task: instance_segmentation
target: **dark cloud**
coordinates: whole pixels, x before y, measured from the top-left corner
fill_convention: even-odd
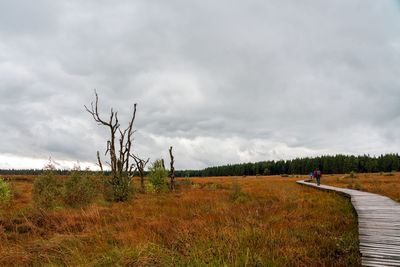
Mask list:
[[[398,1],[339,1],[324,3],[313,0],[303,2],[227,1],[112,1],[78,1],[58,2],[42,0],[5,2],[0,4],[0,95],[1,167],[31,162],[37,167],[37,160],[50,156],[67,161],[94,162],[96,150],[104,148],[108,130],[97,126],[82,107],[93,100],[93,88],[97,89],[100,96],[102,115],[107,116],[111,106],[118,110],[122,121],[127,122],[134,103],[138,103],[136,147],[139,154],[153,158],[168,157],[167,150],[171,144],[175,147],[178,168],[200,168],[224,163],[288,158],[333,153],[373,154],[398,151],[400,147],[399,109],[400,95],[400,31]]]

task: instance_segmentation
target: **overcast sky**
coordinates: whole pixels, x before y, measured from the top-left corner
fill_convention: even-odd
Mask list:
[[[134,103],[138,103],[134,149],[140,156],[155,159],[161,157],[168,159],[168,147],[174,146],[177,169],[197,169],[221,164],[280,159],[341,153],[374,155],[400,151],[400,2],[392,0],[338,0],[334,1],[304,0],[271,1],[259,0],[238,1],[226,0],[123,0],[105,1],[2,0],[0,8],[0,168],[42,168],[49,156],[59,162],[61,167],[71,167],[77,160],[83,165],[96,162],[96,150],[104,151],[108,134],[107,129],[97,125],[84,109],[94,98],[93,89],[98,91],[102,116],[107,117],[112,106],[118,111],[125,124],[132,111]]]

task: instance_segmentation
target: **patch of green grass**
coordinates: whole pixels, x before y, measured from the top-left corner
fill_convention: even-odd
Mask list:
[[[238,182],[236,178],[232,183],[232,188],[233,192],[230,194],[230,198],[232,202],[243,203],[248,201],[251,199],[249,194],[244,192],[242,192],[242,188],[240,184]]]
[[[395,176],[395,174],[393,173],[386,173],[388,174],[384,174],[384,176]]]

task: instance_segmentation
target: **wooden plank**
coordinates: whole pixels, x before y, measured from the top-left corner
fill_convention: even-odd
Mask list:
[[[387,197],[367,192],[349,189],[340,188],[323,185],[319,186],[303,181],[297,181],[298,184],[315,188],[320,190],[336,192],[347,197],[351,198],[351,202],[358,216],[360,252],[362,256],[362,266],[400,266],[400,204]]]

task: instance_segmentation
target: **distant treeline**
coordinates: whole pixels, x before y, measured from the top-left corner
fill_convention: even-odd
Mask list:
[[[333,156],[323,156],[312,158],[297,158],[292,160],[264,161],[253,163],[232,164],[206,168],[202,170],[179,170],[174,172],[176,177],[200,177],[223,176],[262,175],[297,174],[307,174],[318,168],[326,174],[348,173],[352,171],[362,173],[400,171],[400,156],[397,154],[386,154],[378,157],[366,155],[360,156],[337,155]],[[33,169],[17,170],[12,169],[8,170],[0,170],[0,175],[39,175],[43,173],[43,170]],[[69,174],[70,170],[56,170],[55,172],[62,175]],[[111,172],[105,172],[107,176]]]
[[[323,156],[312,158],[298,158],[291,160],[267,161],[252,163],[233,164],[208,168],[201,170],[174,171],[177,177],[183,177],[187,176],[192,177],[229,176],[256,175],[269,175],[292,174],[307,174],[318,168],[326,174],[348,173],[352,171],[362,173],[399,171],[400,167],[400,156],[397,154],[386,154],[378,157],[366,155],[360,156],[334,155],[336,156]]]

